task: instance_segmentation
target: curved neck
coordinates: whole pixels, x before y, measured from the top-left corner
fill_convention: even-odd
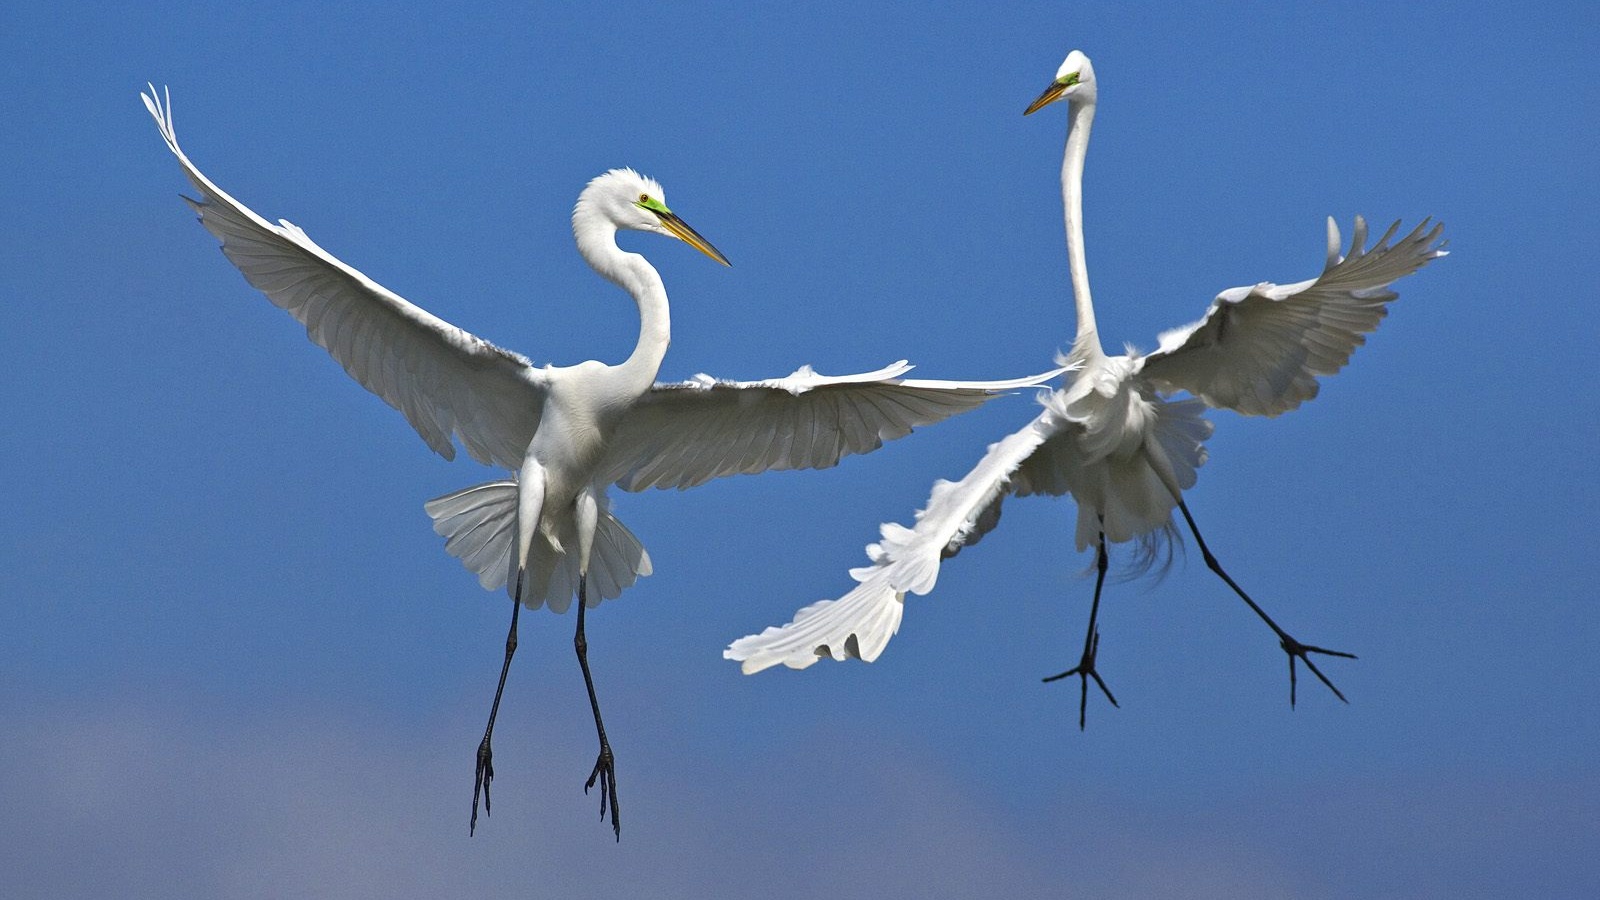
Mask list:
[[[632,354],[616,369],[631,384],[636,384],[641,392],[654,382],[670,342],[670,322],[668,298],[659,274],[642,255],[621,250],[615,242],[616,228],[607,221],[574,222],[574,231],[580,253],[593,270],[629,293],[638,307],[641,321],[638,341]]]
[[[1065,227],[1070,271],[1077,316],[1076,344],[1092,344],[1098,349],[1095,320],[1086,265],[1082,217],[1082,186],[1084,166],[1095,106],[1092,98],[1086,102],[1074,100],[1069,102],[1070,119],[1061,174]]]

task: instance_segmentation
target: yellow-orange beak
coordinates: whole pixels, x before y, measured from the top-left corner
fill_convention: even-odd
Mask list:
[[[664,228],[674,236],[682,240],[714,260],[726,266],[731,266],[731,262],[708,241],[674,213],[667,211],[653,210]]]
[[[1025,117],[1061,99],[1067,89],[1078,83],[1076,75],[1055,81],[1029,105],[1024,112]]]

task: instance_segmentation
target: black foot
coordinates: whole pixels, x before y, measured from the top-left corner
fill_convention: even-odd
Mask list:
[[[1285,634],[1280,639],[1280,646],[1288,655],[1291,686],[1291,707],[1295,707],[1297,686],[1296,663],[1297,657],[1331,691],[1343,702],[1349,702],[1333,683],[1317,668],[1308,655],[1313,653],[1342,658],[1356,659],[1355,654],[1302,644]]]
[[[585,794],[599,782],[600,786],[600,817],[603,822],[607,815],[608,805],[616,839],[620,842],[620,823],[613,753],[608,743],[603,743],[594,768],[584,787]]]
[[[1280,639],[1280,646],[1288,656],[1291,691],[1291,708],[1296,704],[1297,683],[1296,658],[1302,661],[1310,671],[1342,701],[1348,704],[1348,700],[1315,665],[1308,655],[1313,653],[1351,659],[1357,658],[1354,654],[1301,644],[1284,631],[1225,571],[1207,546],[1190,511],[1180,497],[1178,505],[1204,557],[1207,566],[1228,585],[1256,616],[1262,620]]]
[[[1058,674],[1043,678],[1043,682],[1048,683],[1076,675],[1081,679],[1080,704],[1080,731],[1085,730],[1086,720],[1087,686],[1091,677],[1114,707],[1120,708],[1118,703],[1095,668],[1095,662],[1100,634],[1096,633],[1077,667]]]
[[[474,832],[478,814],[478,798],[481,789],[485,816],[490,815],[490,785],[494,776],[492,765],[492,752],[490,744],[490,736],[486,734],[477,752],[477,758],[474,793],[471,820],[469,828],[469,836]]]

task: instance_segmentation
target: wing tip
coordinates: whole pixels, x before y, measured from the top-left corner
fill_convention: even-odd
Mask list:
[[[798,610],[792,621],[782,626],[770,626],[758,634],[748,635],[730,643],[723,653],[724,659],[741,662],[741,672],[750,675],[781,664],[790,669],[805,669],[824,657],[840,661],[855,659],[870,663],[876,660],[899,629],[903,617],[904,594],[881,582],[861,585],[837,600],[823,600]]]
[[[147,92],[142,90],[139,95],[146,109],[155,121],[164,140],[174,152],[178,152],[170,94],[170,90],[166,85],[158,92],[151,81],[146,83]]]

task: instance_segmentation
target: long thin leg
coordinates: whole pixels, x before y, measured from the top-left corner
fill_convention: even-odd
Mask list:
[[[1113,706],[1120,708],[1118,703],[1095,668],[1095,662],[1100,638],[1097,628],[1097,616],[1103,585],[1108,569],[1108,555],[1106,547],[1104,532],[1099,537],[1096,560],[1097,578],[1083,653],[1079,664],[1070,670],[1042,679],[1046,683],[1077,675],[1081,680],[1080,701],[1080,731],[1084,730],[1086,725],[1087,684],[1091,677]]]
[[[481,788],[485,815],[490,815],[490,787],[493,777],[491,741],[492,733],[512,658],[517,646],[517,625],[521,604],[521,596],[523,573],[519,570],[513,598],[513,613],[506,641],[505,658],[485,732],[477,752],[476,771],[471,820],[469,826],[469,836],[474,833],[478,812],[478,797]]]
[[[600,781],[600,815],[603,822],[607,814],[608,802],[616,840],[620,841],[620,823],[613,752],[608,742],[587,658],[587,642],[584,629],[586,602],[586,575],[581,575],[579,582],[577,622],[574,645],[583,674],[598,734],[600,749],[595,766],[585,785],[585,794]]]
[[[1297,683],[1295,662],[1297,658],[1343,702],[1348,703],[1347,699],[1315,665],[1307,655],[1313,653],[1352,659],[1358,658],[1353,654],[1300,643],[1280,627],[1222,568],[1207,546],[1190,511],[1180,497],[1178,505],[1198,545],[1209,568],[1220,577],[1279,638],[1280,646],[1288,656],[1291,691],[1291,707],[1295,707]]]

